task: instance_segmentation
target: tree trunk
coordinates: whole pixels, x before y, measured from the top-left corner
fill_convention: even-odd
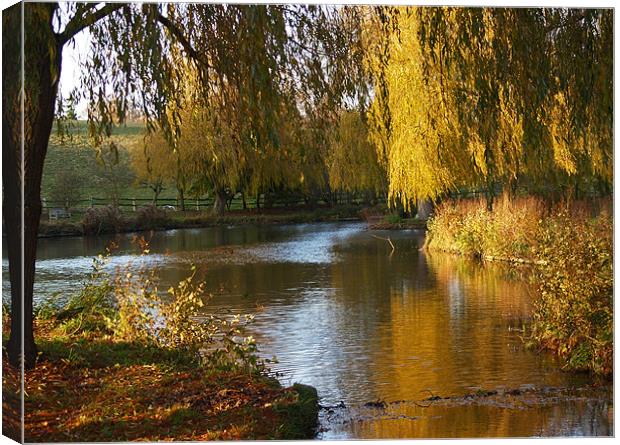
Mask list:
[[[510,192],[509,195],[509,199],[512,201],[516,199],[518,190],[518,183],[517,179],[511,179],[509,183],[509,188]]]
[[[181,211],[185,211],[185,207],[184,190],[183,188],[178,188],[178,198],[179,206]]]
[[[433,209],[433,205],[431,200],[430,199],[426,199],[422,201],[418,201],[416,218],[423,220],[427,220],[429,217]]]
[[[215,193],[214,205],[213,210],[215,215],[220,216],[221,216],[225,213],[226,203],[226,192],[222,190],[216,190]]]
[[[273,192],[272,194],[269,190],[267,193],[266,191],[264,198],[264,202],[263,206],[265,209],[269,209],[273,208],[273,203],[274,205],[273,198]]]
[[[11,288],[11,331],[7,347],[10,364],[20,365],[23,351],[23,363],[26,369],[34,366],[37,355],[33,332],[33,291],[38,230],[41,216],[41,181],[45,157],[52,127],[61,65],[61,48],[53,34],[52,17],[57,4],[41,5],[26,3],[24,22],[26,32],[24,69],[25,73],[25,94],[22,111],[19,94],[21,75],[15,76],[14,71],[20,67],[20,55],[3,46],[3,165],[3,209],[5,217]],[[19,20],[19,9],[14,9],[16,17],[4,18],[4,14],[11,16],[12,11],[3,13],[4,30],[3,35],[4,42],[15,37],[6,25],[7,21]],[[18,130],[23,130],[23,153],[21,151],[22,133]],[[23,110],[23,129],[20,122]],[[23,209],[23,227],[20,223]],[[23,257],[19,250],[23,244]],[[20,193],[23,185],[23,201]],[[21,175],[22,165],[24,176]]]
[[[242,206],[243,210],[247,210],[247,204],[244,191],[243,193],[242,191],[241,195],[242,201]]]
[[[494,193],[492,189],[490,187],[487,192],[486,201],[487,212],[492,212],[494,203]]]
[[[232,201],[234,200],[234,195],[230,196],[228,196],[226,200],[226,210],[229,211],[231,210]]]
[[[153,193],[154,193],[152,201],[152,205],[156,207],[157,206],[158,198],[162,190],[162,187],[158,185],[155,185],[152,189]]]

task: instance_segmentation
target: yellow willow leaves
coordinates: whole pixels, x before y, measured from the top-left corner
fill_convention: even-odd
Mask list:
[[[569,174],[575,174],[577,170],[576,164],[571,149],[572,145],[567,136],[570,134],[569,119],[568,109],[565,97],[563,93],[559,92],[554,97],[547,115],[547,127],[549,131],[554,159],[557,165]]]
[[[130,147],[130,152],[132,167],[136,175],[136,181],[147,184],[166,183],[173,182],[175,178],[175,170],[170,167],[176,165],[176,159],[178,155],[170,149],[168,142],[161,132],[157,132],[147,134],[142,138],[138,138]]]
[[[500,111],[498,119],[498,127],[496,143],[496,151],[500,152],[504,154],[502,169],[504,175],[515,179],[521,168],[520,163],[524,155],[523,144],[524,135],[523,122],[523,118],[519,115],[507,94],[505,88],[501,87],[499,92],[500,106]]]
[[[390,197],[408,200],[433,199],[450,190],[473,187],[517,186],[557,188],[584,186],[584,190],[605,190],[612,181],[612,81],[611,56],[612,14],[605,10],[474,8],[393,8],[386,11],[398,25],[398,31],[389,28],[378,34],[381,42],[369,47],[368,66],[374,78],[374,99],[369,110],[370,138],[387,169]]]
[[[385,189],[384,181],[385,173],[377,158],[377,153],[374,147],[368,140],[368,129],[360,114],[352,111],[344,111],[340,117],[339,124],[331,138],[330,148],[326,159],[330,187],[334,190],[354,191],[361,190],[374,190],[379,192]]]
[[[381,140],[385,145],[385,153],[378,153],[385,158],[389,184],[389,196],[391,200],[398,198],[408,207],[409,201],[437,197],[442,193],[454,187],[455,179],[460,177],[471,164],[472,159],[464,152],[456,152],[450,148],[459,143],[460,135],[450,98],[444,96],[446,78],[439,71],[425,80],[420,61],[423,56],[417,37],[418,27],[415,19],[412,15],[403,17],[399,24],[401,34],[390,39],[390,59],[385,71],[385,77],[389,92],[389,107],[391,118],[390,133],[388,138],[385,123],[381,119],[381,111],[377,100],[373,103],[369,119],[371,130],[370,140],[376,144]]]

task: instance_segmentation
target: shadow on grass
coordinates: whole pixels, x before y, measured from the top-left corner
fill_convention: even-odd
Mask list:
[[[65,361],[76,367],[101,368],[117,365],[124,366],[154,364],[152,363],[166,364],[176,367],[187,367],[196,366],[197,361],[182,350],[165,349],[143,344],[130,342],[121,342],[101,340],[93,340],[85,338],[81,338],[68,342],[64,339],[50,339],[42,341],[38,345],[41,352],[41,359],[51,361]]]

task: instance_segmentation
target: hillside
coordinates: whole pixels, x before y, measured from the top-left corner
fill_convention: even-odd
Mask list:
[[[67,135],[60,135],[55,127],[51,136],[44,168],[42,183],[42,195],[48,204],[54,204],[67,197],[72,201],[90,199],[91,197],[112,199],[114,195],[125,198],[151,198],[153,192],[137,183],[130,162],[130,147],[138,142],[145,129],[143,122],[132,122],[116,127],[110,140],[97,148],[87,136],[86,121],[76,121],[69,124]],[[167,187],[162,194],[162,198],[176,198],[176,190],[172,187]],[[110,147],[110,142],[117,146],[118,158]]]

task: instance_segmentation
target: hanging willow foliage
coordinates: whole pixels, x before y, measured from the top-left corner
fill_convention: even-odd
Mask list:
[[[443,193],[463,187],[528,186],[532,192],[547,187],[609,187],[612,181],[613,63],[613,10],[475,8],[398,8],[386,12],[398,25],[398,31],[382,32],[383,52],[370,53],[370,64],[380,65],[383,69],[375,69],[375,96],[370,115],[374,139],[387,160],[391,198],[400,197],[404,201],[439,197]]]
[[[106,19],[90,27],[92,47],[82,88],[91,104],[89,115],[93,136],[104,136],[110,132],[115,118],[122,118],[130,105],[139,106],[147,117],[150,125],[158,124],[174,146],[180,136],[183,85],[187,78],[178,57],[186,57],[197,74],[197,80],[194,84],[196,98],[214,108],[228,108],[245,122],[239,137],[260,147],[279,144],[278,129],[281,124],[280,110],[283,105],[296,107],[306,115],[331,121],[335,116],[335,110],[344,98],[365,94],[359,87],[363,71],[358,68],[362,52],[359,48],[359,27],[356,22],[357,9],[298,5],[127,4],[116,10]]]

